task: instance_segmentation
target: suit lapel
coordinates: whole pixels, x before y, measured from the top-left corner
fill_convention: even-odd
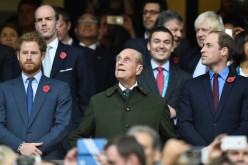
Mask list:
[[[35,96],[34,102],[32,107],[32,111],[30,116],[29,125],[30,126],[41,109],[42,106],[45,100],[48,93],[49,92],[44,92],[43,90],[43,86],[48,85],[50,84],[50,80],[44,76],[42,76],[39,83]]]
[[[59,41],[55,56],[53,63],[50,77],[53,78],[55,74],[59,71],[60,66],[64,66],[62,64],[66,58],[65,59],[61,59],[60,57],[60,53],[64,51],[65,53],[66,51],[66,46],[65,46],[60,42]]]
[[[215,115],[215,112],[214,103],[212,91],[210,81],[209,72],[208,72],[204,75],[203,80],[203,85],[207,100],[209,107],[210,108],[208,108],[214,119]]]
[[[145,80],[147,83],[149,87],[152,91],[156,91],[157,94],[159,94],[159,93],[156,81],[154,77],[153,71],[150,65],[149,67],[147,67],[144,71],[143,75],[145,79]]]
[[[225,81],[225,82],[222,92],[219,103],[218,104],[217,111],[216,120],[217,120],[221,113],[223,109],[223,107],[225,103],[227,98],[228,98],[229,94],[230,93],[233,86],[234,82],[230,83]],[[230,77],[234,77],[235,75],[235,73],[234,73],[229,70],[229,73],[227,78]]]
[[[25,88],[23,82],[21,75],[19,78],[17,78],[13,85],[13,89],[12,91],[14,98],[15,102],[16,101],[18,108],[20,114],[26,127],[28,127],[28,119],[27,104]]]
[[[174,89],[177,81],[177,79],[175,75],[175,68],[173,68],[172,64],[170,64],[169,75],[168,85],[166,90],[165,97],[164,97],[166,101],[167,101],[169,97]]]

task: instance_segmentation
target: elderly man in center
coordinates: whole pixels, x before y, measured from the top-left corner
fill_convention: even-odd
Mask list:
[[[160,135],[163,141],[166,141],[167,139],[176,137],[176,134],[170,119],[170,112],[168,106],[162,97],[143,88],[137,84],[137,79],[143,68],[143,59],[141,54],[137,51],[133,49],[125,49],[116,56],[116,66],[115,75],[119,82],[119,83],[103,92],[100,93],[92,97],[90,103],[85,112],[85,116],[83,117],[79,126],[75,132],[70,136],[69,141],[72,146],[75,146],[77,138],[96,137],[111,138],[119,134],[124,133],[132,126],[137,125],[148,125],[155,129]]]

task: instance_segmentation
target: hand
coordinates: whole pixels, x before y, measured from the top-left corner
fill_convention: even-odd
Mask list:
[[[172,107],[169,105],[168,105],[170,112],[170,118],[172,118],[176,117],[176,110]]]
[[[66,155],[64,162],[65,165],[77,165],[77,152],[78,152],[76,147],[72,148],[71,151],[70,149]]]
[[[237,35],[241,32],[245,30],[244,29],[240,27],[237,27],[233,28],[233,38],[237,37],[235,36]]]
[[[211,144],[207,147],[208,153],[208,160],[209,158],[208,162],[209,162],[214,159],[221,156],[223,153],[223,152],[220,147],[221,142],[224,137],[228,135],[225,134],[221,134],[217,136]]]
[[[43,142],[39,142],[41,143],[23,143],[21,147],[20,146],[20,151],[21,155],[28,156],[42,155],[42,152],[37,148],[43,144]]]
[[[125,15],[123,16],[124,22],[121,26],[129,32],[130,36],[132,39],[136,38],[136,34],[134,29],[133,26],[131,18],[128,16]]]

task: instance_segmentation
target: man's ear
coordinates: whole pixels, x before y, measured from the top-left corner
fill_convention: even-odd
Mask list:
[[[143,65],[138,65],[136,75],[140,75],[140,73],[141,73],[143,69]]]
[[[221,50],[221,55],[223,56],[227,56],[229,52],[228,48],[227,47],[223,47]]]
[[[20,52],[18,51],[16,51],[16,54],[18,61],[20,57]]]
[[[147,48],[150,52],[150,42],[147,42]]]
[[[45,57],[46,52],[45,54],[45,52],[41,52],[41,60],[43,61]]]
[[[61,21],[59,20],[57,20],[56,23],[56,30],[58,30],[58,29],[61,25]]]

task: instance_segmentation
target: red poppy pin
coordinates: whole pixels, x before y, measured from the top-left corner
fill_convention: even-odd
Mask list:
[[[227,78],[227,82],[231,83],[235,80],[235,76],[233,77],[229,77]]]
[[[174,55],[173,60],[174,64],[178,64],[179,62],[179,57],[175,56]]]
[[[65,52],[61,52],[60,54],[60,58],[63,59],[65,59],[67,55]]]
[[[48,92],[50,91],[50,86],[49,85],[45,85],[44,87],[43,85],[43,91],[47,93]]]

